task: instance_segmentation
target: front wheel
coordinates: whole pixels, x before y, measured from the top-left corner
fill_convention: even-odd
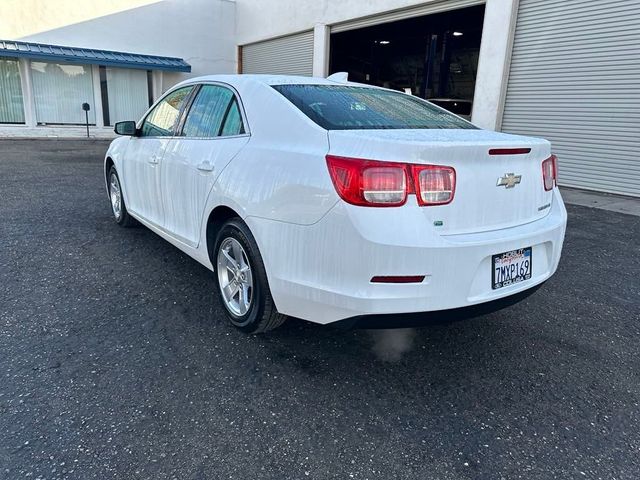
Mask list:
[[[121,226],[128,227],[135,225],[136,223],[135,219],[129,215],[125,203],[119,178],[116,169],[112,166],[109,172],[108,181],[109,194],[112,211],[115,221]]]
[[[247,226],[237,217],[226,222],[217,235],[212,261],[215,267],[221,301],[225,308],[230,322],[239,329],[248,333],[262,333],[276,328],[284,322],[286,317],[277,311],[271,296],[263,262],[256,243]]]

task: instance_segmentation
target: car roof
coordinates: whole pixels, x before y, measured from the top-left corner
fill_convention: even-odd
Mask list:
[[[191,78],[179,84],[186,84],[206,82],[220,82],[227,83],[234,86],[245,86],[248,84],[254,84],[258,83],[268,85],[304,84],[309,85],[345,85],[345,83],[326,79],[325,78],[289,75],[253,74],[221,74],[217,75],[209,75]]]
[[[257,84],[270,85],[343,85],[358,86],[372,88],[381,88],[374,85],[366,85],[361,83],[337,81],[319,77],[305,77],[301,75],[281,75],[253,74],[241,73],[243,74],[232,74],[206,75],[199,77],[193,77],[183,81],[172,87],[172,89],[184,85],[189,85],[194,83],[213,82],[217,82],[226,83],[232,86],[239,88]]]

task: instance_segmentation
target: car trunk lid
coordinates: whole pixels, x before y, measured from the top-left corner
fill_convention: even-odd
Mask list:
[[[545,191],[542,176],[542,162],[550,156],[550,143],[545,140],[499,133],[477,129],[439,130],[418,129],[414,130],[329,130],[330,155],[401,163],[452,166],[456,171],[456,189],[453,201],[447,205],[422,207],[426,221],[432,222],[440,233],[449,235],[487,231],[511,227],[531,222],[543,217],[548,213],[553,192]]]

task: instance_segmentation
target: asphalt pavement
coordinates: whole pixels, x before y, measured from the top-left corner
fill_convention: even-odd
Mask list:
[[[640,217],[572,205],[563,258],[556,276],[529,298],[506,310],[469,320],[406,330],[344,331],[293,320],[267,335],[247,336],[226,325],[211,272],[145,228],[122,229],[113,222],[103,180],[102,159],[107,143],[98,141],[0,141],[0,479],[463,479],[638,479],[640,475]]]

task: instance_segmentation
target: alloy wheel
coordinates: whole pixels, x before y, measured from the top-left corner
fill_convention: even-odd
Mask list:
[[[114,216],[118,222],[122,216],[122,195],[120,186],[118,178],[116,174],[112,173],[110,177],[110,181],[109,190],[112,209]]]
[[[217,259],[217,272],[219,284],[225,306],[233,315],[240,317],[246,314],[250,310],[253,293],[253,276],[246,252],[240,243],[234,238],[228,237],[221,242],[218,252]]]

